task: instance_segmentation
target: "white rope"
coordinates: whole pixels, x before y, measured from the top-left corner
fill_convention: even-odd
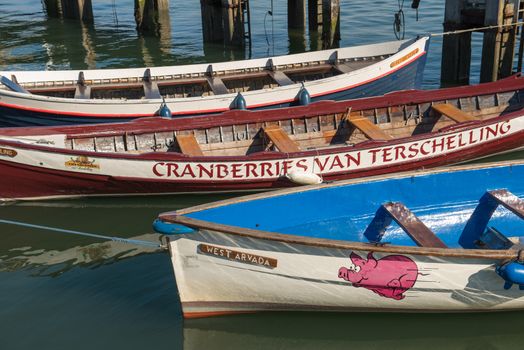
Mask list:
[[[524,22],[513,22],[515,23],[497,25],[493,25],[489,26],[466,29],[451,31],[439,33],[431,33],[430,36],[432,37],[449,35],[458,34],[469,32],[481,31],[485,30],[494,29],[501,29],[505,27],[517,26],[521,26],[524,25]]]

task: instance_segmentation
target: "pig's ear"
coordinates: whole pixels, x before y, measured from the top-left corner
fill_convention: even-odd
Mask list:
[[[363,259],[357,254],[353,252],[350,254],[350,258],[353,263],[353,264],[357,265],[361,265],[363,263]]]
[[[370,267],[371,268],[372,268],[376,267],[377,263],[377,260],[374,258],[373,253],[374,252],[369,252],[367,256],[368,262],[367,262]]]

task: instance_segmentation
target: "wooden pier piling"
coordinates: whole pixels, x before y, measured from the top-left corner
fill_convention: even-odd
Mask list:
[[[94,22],[92,7],[92,3],[91,0],[60,0],[61,2],[62,16],[65,18],[81,20],[85,22]]]
[[[170,27],[169,4],[169,0],[135,0],[135,19],[137,26],[137,31],[142,34],[160,37],[170,36]]]
[[[245,46],[245,33],[242,7],[244,0],[201,0],[202,27],[204,42],[221,42],[226,46]]]
[[[520,0],[446,0],[444,28],[444,33],[459,30],[481,28],[489,26],[498,26],[517,22]],[[484,34],[481,66],[480,81],[485,82],[493,81],[512,75],[516,38],[516,26],[509,26],[500,28],[481,30]],[[443,39],[443,44],[441,72],[441,86],[465,85],[469,84],[471,53],[471,32],[445,35]]]
[[[61,2],[60,0],[43,0],[42,2],[44,6],[45,11],[49,17],[58,18],[62,17]]]
[[[309,21],[308,19],[310,35],[312,38],[319,38],[321,41],[321,49],[327,49],[339,46],[340,36],[340,0],[308,0]],[[318,36],[314,34],[310,34],[315,32],[316,31],[320,33]],[[315,43],[315,47],[320,46]]]
[[[306,0],[288,0],[287,6],[288,10],[288,28],[303,29],[305,30],[306,12]]]
[[[515,51],[516,31],[516,27],[511,26],[500,28],[487,30],[484,34],[480,81],[485,82],[495,81],[501,78],[506,77],[512,74],[513,60]],[[485,26],[504,24],[510,24],[517,21],[517,11],[519,4],[519,0],[492,0],[486,2],[485,21]]]

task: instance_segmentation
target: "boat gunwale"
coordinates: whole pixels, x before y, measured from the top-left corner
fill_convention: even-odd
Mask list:
[[[338,153],[363,151],[382,146],[393,146],[399,144],[413,142],[440,136],[440,137],[459,132],[464,132],[475,128],[484,127],[524,116],[524,107],[513,112],[488,119],[467,122],[454,125],[430,132],[387,140],[368,140],[352,145],[344,145],[313,149],[289,153],[273,151],[264,151],[243,155],[215,156],[192,156],[177,152],[164,151],[160,152],[151,151],[142,153],[119,152],[104,152],[66,148],[35,144],[23,143],[23,136],[42,136],[40,135],[6,135],[0,134],[0,145],[4,145],[23,149],[55,154],[76,155],[74,156],[84,155],[98,158],[132,160],[137,161],[171,161],[196,162],[231,162],[253,160],[270,160],[294,157],[319,156]],[[113,134],[101,136],[102,137],[113,137],[123,133],[113,131]],[[98,138],[98,134],[80,134],[92,138]],[[494,139],[485,143],[482,147],[500,140]],[[2,138],[3,136],[7,138],[20,137],[20,141]],[[68,134],[64,134],[66,142],[71,139]],[[412,163],[410,159],[398,164]],[[477,146],[471,145],[467,149],[475,148]],[[163,132],[156,130],[149,133]],[[524,131],[518,131],[517,134],[522,134]],[[58,136],[62,134],[49,134]]]
[[[159,214],[157,218],[166,222],[180,224],[192,228],[208,230],[212,233],[215,231],[221,233],[256,239],[286,243],[326,248],[366,251],[388,253],[398,253],[415,255],[477,259],[511,260],[518,257],[520,249],[495,250],[485,249],[439,248],[387,245],[351,241],[335,240],[324,238],[314,238],[289,234],[284,234],[276,232],[250,229],[237,226],[222,224],[191,218],[185,215],[197,212],[256,200],[312,191],[383,180],[408,178],[415,176],[424,176],[442,173],[484,169],[496,167],[524,166],[524,160],[512,160],[488,163],[445,167],[431,170],[419,170],[354,179],[338,181],[334,183],[330,183],[293,188],[255,194],[213,202]],[[181,238],[192,233],[176,235]]]

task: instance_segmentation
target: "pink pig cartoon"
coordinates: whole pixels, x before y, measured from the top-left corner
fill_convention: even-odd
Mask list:
[[[417,279],[418,273],[418,268],[414,261],[405,256],[399,255],[392,255],[386,256],[378,260],[374,258],[372,251],[367,256],[367,261],[352,251],[350,258],[354,266],[349,268],[341,267],[338,272],[338,277],[352,283],[353,287],[362,287],[370,290],[383,297],[401,300],[405,297],[404,292],[413,287]]]

